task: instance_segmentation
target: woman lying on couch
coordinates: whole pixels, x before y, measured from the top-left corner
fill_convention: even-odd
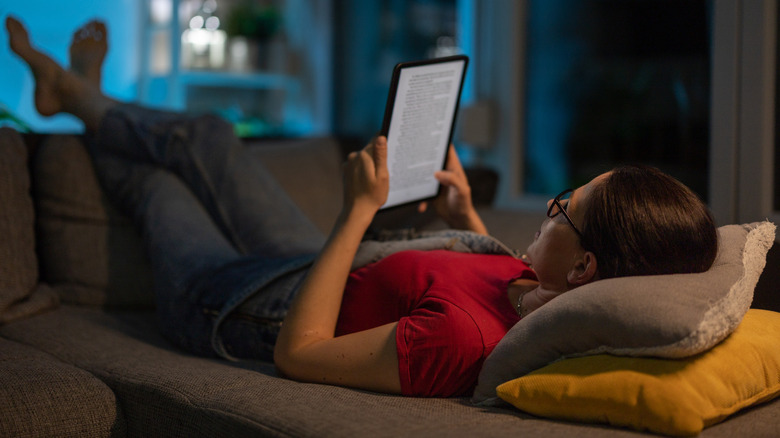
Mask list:
[[[566,191],[548,202],[547,217],[522,261],[489,236],[471,202],[469,185],[454,149],[450,148],[447,169],[435,175],[445,188],[434,207],[455,230],[427,242],[426,251],[402,250],[362,266],[353,266],[365,232],[388,193],[387,148],[385,137],[374,138],[365,149],[350,154],[344,166],[344,200],[341,214],[327,239],[308,221],[259,163],[250,159],[230,125],[212,116],[193,117],[156,111],[114,101],[100,92],[100,69],[107,49],[105,25],[93,21],[76,32],[70,49],[71,67],[68,71],[32,46],[21,22],[9,17],[6,21],[11,49],[30,66],[36,81],[35,104],[41,114],[71,113],[83,121],[88,134],[90,152],[103,187],[111,199],[135,220],[142,231],[154,271],[158,313],[164,334],[178,345],[196,354],[274,360],[281,373],[296,380],[334,384],[383,392],[428,396],[468,395],[473,391],[483,361],[507,331],[522,317],[570,289],[609,277],[706,271],[717,254],[716,228],[707,207],[684,185],[657,170],[643,167],[622,167],[598,176],[580,189]],[[411,240],[401,245],[421,249],[420,241]]]

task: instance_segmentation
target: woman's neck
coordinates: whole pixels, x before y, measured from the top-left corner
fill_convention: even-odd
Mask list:
[[[513,309],[516,309],[517,304],[521,295],[524,295],[531,292],[539,286],[539,283],[537,281],[528,279],[518,279],[513,281],[508,285],[507,292],[508,299]]]
[[[558,292],[547,290],[542,288],[537,281],[524,279],[520,279],[514,281],[509,284],[507,292],[508,298],[514,309],[520,313],[519,307],[522,307],[523,313],[523,317],[565,292],[566,291]],[[521,295],[523,297],[522,306],[518,306]]]

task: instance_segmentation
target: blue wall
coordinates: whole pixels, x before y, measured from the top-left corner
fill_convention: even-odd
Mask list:
[[[83,128],[75,118],[67,115],[61,115],[45,118],[38,115],[34,108],[32,96],[34,82],[29,70],[9,49],[5,23],[6,16],[12,15],[24,22],[34,44],[63,65],[68,65],[68,48],[73,32],[85,22],[95,18],[105,21],[109,27],[109,51],[103,70],[103,88],[105,93],[121,100],[135,100],[139,68],[140,26],[142,1],[136,0],[81,0],[77,2],[58,0],[0,0],[0,14],[3,24],[0,42],[0,103],[37,131],[52,132],[80,132]]]

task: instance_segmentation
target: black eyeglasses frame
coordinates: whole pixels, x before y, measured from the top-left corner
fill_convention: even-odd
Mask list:
[[[555,217],[560,213],[562,213],[568,222],[580,238],[582,238],[582,234],[576,226],[568,214],[566,209],[561,203],[561,198],[571,193],[573,193],[573,189],[570,188],[565,190],[559,194],[553,199],[548,208],[547,213],[547,217],[551,219]],[[558,211],[553,214],[553,207],[557,207]]]

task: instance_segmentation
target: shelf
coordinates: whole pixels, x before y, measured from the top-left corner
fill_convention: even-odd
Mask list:
[[[182,70],[178,77],[179,83],[183,86],[192,86],[215,87],[245,89],[282,89],[291,88],[297,86],[298,80],[293,77],[282,74],[256,72],[258,73],[250,73],[219,71],[204,71]]]
[[[189,31],[200,32],[199,28],[183,30],[180,14],[191,15],[193,6],[200,4],[198,0],[145,0],[144,48],[137,99],[142,103],[161,108],[194,113],[210,112],[219,114],[236,125],[237,130],[248,135],[321,135],[331,130],[331,87],[330,65],[332,5],[330,0],[269,0],[280,8],[283,30],[274,37],[262,53],[249,49],[248,64],[231,57],[230,39],[211,38],[207,52],[202,50],[203,41]],[[238,2],[218,0],[223,15]],[[152,7],[164,7],[166,13],[152,12]],[[219,27],[219,36],[227,34]],[[218,50],[211,59],[215,46]]]

